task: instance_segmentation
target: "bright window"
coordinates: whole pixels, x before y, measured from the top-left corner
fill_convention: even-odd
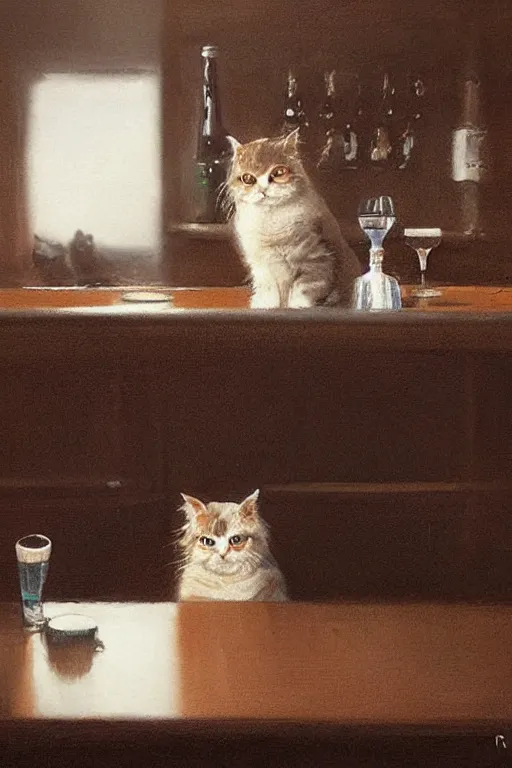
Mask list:
[[[41,237],[68,243],[78,228],[93,235],[96,243],[106,248],[157,251],[160,239],[161,193],[160,164],[160,83],[158,74],[138,74],[93,75],[85,74],[49,74],[36,84],[31,95],[29,122],[29,186],[28,191],[33,231]]]

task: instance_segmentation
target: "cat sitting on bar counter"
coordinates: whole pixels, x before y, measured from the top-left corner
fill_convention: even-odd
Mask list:
[[[206,504],[196,498],[183,494],[184,503],[182,509],[186,517],[179,542],[184,558],[178,586],[178,600],[183,601],[205,601],[214,600],[237,601],[287,601],[285,581],[269,549],[267,526],[259,514],[257,506],[258,490],[239,504],[228,502],[213,502]]]
[[[252,285],[251,308],[307,308],[317,306],[347,306],[351,303],[353,280],[361,274],[359,261],[343,237],[338,224],[320,194],[316,191],[303,166],[298,147],[298,131],[294,132],[285,137],[259,139],[243,145],[232,139],[233,159],[224,192],[224,204],[234,210],[233,223],[237,244],[249,269]]]

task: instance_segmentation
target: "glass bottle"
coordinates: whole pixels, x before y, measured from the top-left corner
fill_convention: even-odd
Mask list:
[[[369,154],[371,167],[386,167],[390,164],[393,148],[392,126],[395,114],[395,91],[390,82],[389,76],[385,72],[383,82],[381,102],[378,109],[374,128],[371,136]]]
[[[356,279],[354,286],[353,306],[355,309],[372,311],[379,310],[396,310],[402,307],[400,286],[396,278],[384,273],[382,267],[384,251],[382,247],[370,249],[369,271]]]
[[[221,108],[218,83],[217,67],[218,47],[213,45],[203,45],[201,52],[203,71],[202,96],[202,109],[199,127],[195,165],[195,221],[207,223],[223,222],[226,218],[219,203],[219,192],[226,179],[232,154],[232,148],[222,121]]]
[[[352,169],[356,169],[368,165],[370,153],[371,124],[371,120],[367,94],[366,95],[360,82],[357,82],[355,90],[353,105],[351,112],[354,117],[350,118],[345,125],[345,137],[347,153],[348,156],[345,167]],[[353,156],[355,150],[355,158]]]
[[[335,70],[324,73],[325,90],[324,99],[318,115],[322,133],[320,150],[317,163],[317,167],[322,170],[327,170],[334,169],[337,165],[340,159],[341,152],[342,138],[336,124],[336,111],[335,100],[336,96],[335,81]]]
[[[287,81],[285,100],[283,109],[281,131],[282,135],[286,135],[299,128],[302,135],[310,125],[304,110],[302,98],[299,92],[297,80],[292,71],[289,70]]]
[[[452,164],[451,177],[456,183],[456,194],[459,199],[461,218],[460,226],[465,234],[473,236],[482,236],[485,231],[485,219],[482,204],[482,184],[490,179],[490,160],[488,136],[485,117],[484,90],[480,76],[485,56],[482,50],[482,37],[478,23],[474,20],[465,32],[466,42],[466,59],[461,78],[461,113],[452,134]]]
[[[425,93],[425,87],[423,82],[418,76],[414,76],[409,79],[409,84],[405,101],[404,112],[397,123],[396,154],[396,164],[398,169],[402,170],[406,168],[410,163],[416,141],[417,130],[417,126],[423,117],[423,100]]]
[[[358,168],[361,164],[363,144],[365,111],[361,89],[361,85],[357,85],[356,99],[345,98],[342,120],[342,129],[343,151],[341,169],[354,170]]]
[[[362,200],[358,209],[358,222],[371,244],[370,251],[369,270],[354,281],[353,300],[353,307],[358,310],[392,310],[401,309],[401,295],[399,283],[395,278],[383,272],[382,265],[384,254],[383,242],[396,221],[394,205],[393,201],[388,195]]]
[[[346,92],[340,103],[340,109],[336,110],[336,95],[334,81],[335,71],[325,74],[326,86],[326,96],[319,117],[324,126],[325,139],[317,166],[321,168],[334,168],[338,170],[355,170],[361,165],[361,149],[363,145],[362,137],[364,132],[364,119],[365,111],[360,86],[358,86],[356,98],[349,98],[354,93]]]

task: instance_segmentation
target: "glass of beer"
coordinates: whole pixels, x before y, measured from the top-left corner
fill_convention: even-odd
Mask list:
[[[23,537],[16,542],[15,547],[19,575],[22,607],[23,623],[26,628],[35,632],[45,626],[46,621],[43,610],[42,593],[48,570],[52,544],[49,538],[40,534],[32,534]]]

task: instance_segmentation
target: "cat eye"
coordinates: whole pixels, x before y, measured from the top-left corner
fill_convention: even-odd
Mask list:
[[[230,545],[234,545],[235,546],[240,544],[244,542],[248,538],[245,536],[239,535],[235,535],[231,537],[230,537],[229,541]]]
[[[274,168],[269,175],[269,180],[272,181],[282,182],[287,181],[290,174],[290,169],[283,165],[281,165]]]
[[[215,540],[209,537],[204,536],[200,536],[199,543],[204,546],[209,547],[213,547],[215,544]]]
[[[250,186],[255,184],[257,180],[256,181],[256,177],[251,174],[247,173],[245,173],[240,176],[240,180],[241,180],[243,184]]]

